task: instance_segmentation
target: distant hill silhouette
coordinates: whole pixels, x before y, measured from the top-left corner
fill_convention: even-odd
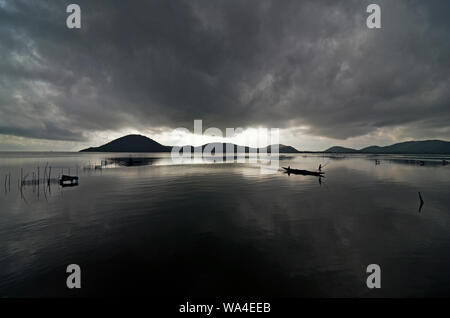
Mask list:
[[[171,152],[171,147],[166,146],[162,145],[155,141],[145,136],[139,135],[128,135],[114,140],[104,145],[97,147],[92,147],[84,149],[79,152]]]
[[[279,149],[279,153],[299,153],[299,151],[295,148],[294,147],[281,144],[278,145]],[[271,145],[267,147],[266,151],[269,153],[271,153],[271,150],[274,145]]]
[[[393,145],[381,147],[379,146],[371,146],[363,148],[359,150],[349,148],[339,147],[332,147],[324,151],[330,153],[357,153],[380,154],[450,154],[450,142],[438,140],[426,140],[424,141],[411,141],[393,144]]]
[[[355,153],[359,151],[351,148],[342,147],[338,146],[335,146],[330,148],[326,150],[325,151],[325,152],[336,153]]]
[[[139,135],[127,135],[112,141],[104,145],[97,147],[92,147],[79,151],[82,152],[172,152],[172,146],[165,146],[145,136]],[[227,149],[233,149],[234,153],[249,153],[250,151],[255,152],[266,152],[271,153],[272,148],[276,145],[272,145],[262,148],[253,148],[241,146],[229,143],[209,143],[198,147],[186,146],[192,153],[195,149],[200,150],[200,147],[202,151],[209,146],[213,150],[221,149],[218,147],[222,146],[222,152],[226,153]],[[298,153],[299,151],[293,147],[280,144],[279,147],[279,153]]]
[[[450,154],[450,142],[438,140],[428,140],[424,141],[411,141],[399,143],[384,147],[376,146],[370,146],[358,150],[350,148],[336,146],[323,151],[327,153],[349,153],[388,154]],[[82,152],[170,152],[173,146],[165,146],[145,136],[139,135],[127,135],[112,141],[104,145],[97,147],[92,147],[79,151]],[[222,147],[222,152],[226,154],[227,146],[236,153],[262,152],[271,153],[272,148],[276,145],[259,148],[254,148],[228,143],[210,143],[198,147],[190,146],[186,146],[192,153],[195,149],[203,151],[207,147]],[[279,144],[279,153],[299,153],[308,151],[299,151],[293,147],[285,145]]]

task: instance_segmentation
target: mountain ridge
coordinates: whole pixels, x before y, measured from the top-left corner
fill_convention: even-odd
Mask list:
[[[174,146],[166,146],[161,144],[146,136],[131,134],[116,139],[98,147],[91,147],[78,151],[81,152],[171,152],[173,147]],[[233,146],[234,152],[239,153],[242,148],[246,154],[251,151],[258,152],[266,152],[271,153],[272,148],[277,145],[269,145],[265,147],[257,148],[245,146],[241,146],[230,143],[209,143],[204,145],[193,147],[195,146],[187,145],[183,147],[189,147],[191,152],[201,147],[202,151],[209,146],[217,146],[222,145],[223,154],[225,153],[228,145]],[[299,153],[300,151],[291,146],[279,144],[279,153]],[[182,150],[183,146],[180,147]]]
[[[450,142],[446,141],[438,140],[424,140],[420,141],[409,141],[397,143],[391,145],[385,146],[378,146],[374,145],[362,148],[358,150],[356,149],[335,146],[327,149],[323,152],[330,153],[356,153],[379,154],[450,154]]]
[[[171,151],[171,147],[165,146],[160,144],[152,139],[142,135],[130,134],[116,139],[112,141],[98,147],[92,147],[80,150],[80,152],[167,152]]]
[[[279,144],[279,153],[348,153],[383,154],[450,154],[450,142],[441,140],[423,140],[421,141],[408,141],[394,144],[387,146],[378,146],[374,145],[358,149],[360,150],[346,147],[336,146],[331,147],[323,151],[300,151],[291,146]],[[90,147],[79,151],[81,152],[171,152],[173,147],[160,144],[152,139],[142,135],[131,134],[121,137],[98,147]],[[207,146],[217,146],[222,145],[222,150],[225,154],[227,147],[232,146],[235,153],[242,152],[243,149],[245,153],[254,152],[264,152],[271,153],[272,149],[275,145],[269,145],[265,147],[255,148],[228,143],[210,143],[195,147],[187,145],[191,151],[201,148],[202,152]]]

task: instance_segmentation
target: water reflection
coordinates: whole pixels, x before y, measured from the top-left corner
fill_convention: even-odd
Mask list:
[[[153,158],[137,157],[139,158],[131,157],[117,157],[115,158],[110,158],[106,160],[105,161],[105,166],[116,165],[128,167],[137,166],[142,166],[151,165],[157,161],[162,159],[157,158]]]
[[[205,296],[224,295],[305,296],[399,296],[450,295],[450,277],[446,274],[450,261],[450,223],[448,190],[450,183],[450,167],[441,165],[406,165],[380,157],[381,165],[375,165],[372,157],[329,158],[321,155],[293,155],[280,159],[280,166],[316,171],[320,163],[327,178],[299,175],[289,177],[281,171],[264,175],[257,164],[243,163],[212,163],[208,161],[174,166],[168,154],[31,154],[16,156],[0,154],[0,176],[11,175],[11,190],[0,197],[0,296],[75,296],[65,286],[67,264],[76,263],[83,269],[85,284],[76,296],[127,296],[152,294],[157,290],[159,295]],[[22,168],[25,175],[48,163],[56,180],[60,174],[78,171],[80,186],[72,188],[62,188],[57,184],[22,187],[16,186]],[[383,289],[370,291],[365,287],[366,266],[373,263],[381,264],[383,272]],[[131,158],[151,165],[122,165],[115,162]],[[426,203],[417,211],[418,192]],[[95,167],[84,171],[85,166]]]
[[[424,203],[424,201],[422,197],[421,192],[418,192],[419,196],[420,203],[419,208],[419,213],[420,213],[423,207]]]

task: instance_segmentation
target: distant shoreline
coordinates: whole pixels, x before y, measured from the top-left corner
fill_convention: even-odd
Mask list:
[[[32,151],[19,150],[15,151],[14,150],[10,151],[0,151],[0,154],[13,154],[17,153],[30,154],[37,154],[42,153],[49,154],[53,153],[54,154],[122,154],[126,153],[133,154],[146,154],[144,153],[154,154],[161,153],[168,154],[171,152],[155,152],[133,151],[97,151],[99,152],[91,151],[87,152],[73,151],[42,151],[30,150]],[[356,152],[351,153],[339,152],[310,151],[299,151],[294,153],[292,152],[279,152],[276,154],[312,154],[335,155],[412,155],[439,155],[450,156],[450,153],[378,153]],[[234,153],[237,154],[249,154],[248,152],[246,153],[240,152],[242,153]],[[270,152],[268,153],[258,153],[261,154],[271,154]],[[252,154],[258,154],[257,152]],[[223,153],[225,155],[227,154]]]
[[[273,149],[273,153],[286,154],[311,154],[334,155],[450,155],[450,142],[439,140],[409,141],[386,146],[369,146],[361,149],[357,149],[335,146],[322,151],[299,150],[291,146],[280,144],[276,144],[258,148],[246,146],[242,146],[230,143],[210,143],[198,146],[186,145],[184,146],[169,146],[163,145],[145,136],[139,135],[126,135],[98,147],[92,147],[76,151],[29,151],[23,150],[9,151],[0,151],[0,153],[105,153],[171,153],[173,147],[177,147],[180,152],[184,149],[189,153],[202,152],[206,151],[211,152],[216,149],[221,149],[223,154],[231,153],[236,154],[271,154]]]
[[[450,142],[439,140],[425,140],[423,141],[410,141],[398,143],[387,146],[369,146],[361,149],[357,149],[335,146],[322,151],[316,151],[300,150],[288,145],[278,144],[270,145],[263,147],[257,147],[242,146],[231,143],[224,143],[220,142],[204,144],[200,146],[184,145],[183,149],[190,150],[191,153],[195,151],[204,151],[206,148],[211,149],[222,149],[222,153],[229,152],[232,148],[234,153],[272,153],[272,149],[277,150],[273,153],[324,153],[347,154],[443,154],[450,154]],[[171,152],[174,146],[169,146],[163,145],[152,139],[142,135],[133,135],[135,134],[121,137],[98,147],[92,147],[80,150],[80,152]]]

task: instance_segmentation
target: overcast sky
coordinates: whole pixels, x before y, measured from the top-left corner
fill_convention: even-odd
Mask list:
[[[184,144],[192,142],[192,138],[173,133],[174,128],[183,127],[193,130],[194,119],[203,119],[203,127],[241,127],[250,132],[259,127],[281,128],[280,142],[292,145],[301,150],[321,150],[333,145],[360,147],[373,144],[384,145],[411,139],[450,139],[450,1],[310,0],[185,0],[130,1],[116,0],[62,1],[0,0],[0,150],[77,150],[86,146],[96,146],[127,133],[142,133],[164,144]],[[82,11],[82,28],[78,30],[66,28],[66,7],[70,2],[79,4]],[[378,3],[382,10],[382,30],[366,28],[366,8],[369,3]],[[194,142],[202,142],[208,139],[197,138]]]

